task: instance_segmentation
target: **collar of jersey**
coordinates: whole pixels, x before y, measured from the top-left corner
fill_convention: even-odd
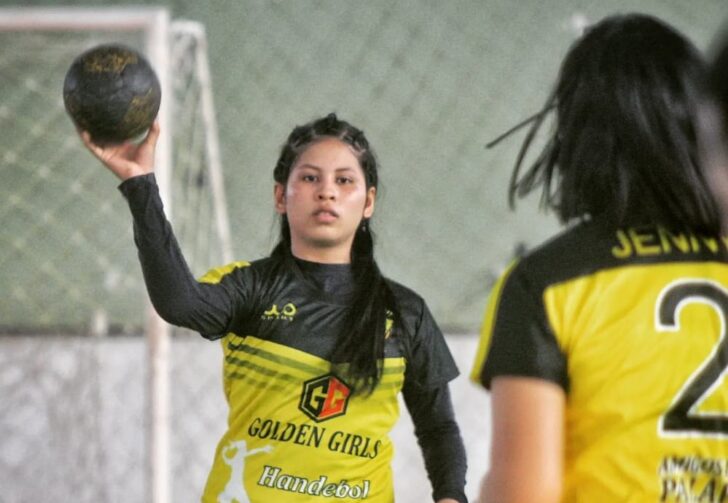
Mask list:
[[[343,285],[345,282],[350,284],[352,280],[352,269],[351,264],[335,264],[321,263],[308,261],[293,257],[302,276],[303,282],[312,294],[328,303],[345,306],[349,305],[354,295],[354,290],[353,286],[346,289],[342,286],[328,290],[320,287],[318,283],[324,283],[326,278],[333,279],[335,283],[337,280]]]

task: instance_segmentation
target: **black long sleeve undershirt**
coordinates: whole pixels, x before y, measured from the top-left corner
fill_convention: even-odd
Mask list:
[[[461,503],[467,503],[467,498],[464,492],[467,465],[464,445],[454,415],[448,383],[438,387],[421,389],[405,384],[403,391],[403,397],[414,424],[415,434],[423,454],[425,465],[433,490],[432,496],[434,501],[444,498],[452,498]]]
[[[165,214],[154,175],[150,174],[132,178],[123,182],[119,188],[129,203],[134,223],[134,236],[147,289],[153,305],[161,317],[171,324],[187,327],[211,338],[222,336],[228,331],[233,311],[233,294],[220,285],[211,285],[198,282],[189,269]],[[428,476],[432,484],[434,500],[449,497],[463,503],[468,503],[464,492],[466,465],[465,450],[454,417],[448,383],[426,388],[404,384],[403,397],[414,423],[415,433],[422,451]]]
[[[118,187],[129,203],[134,223],[134,236],[146,286],[152,303],[158,314],[168,323],[192,329],[213,338],[226,334],[232,316],[232,304],[231,295],[223,288],[198,282],[193,275],[189,268],[165,214],[154,175],[148,174],[126,180]]]

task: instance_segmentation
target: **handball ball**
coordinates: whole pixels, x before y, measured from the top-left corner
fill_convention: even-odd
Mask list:
[[[161,90],[157,76],[148,62],[139,52],[121,45],[100,45],[89,50],[80,55],[74,60],[66,74],[63,88],[64,106],[78,129],[90,132],[92,141],[99,144],[113,144],[137,139],[149,129],[158,114],[161,98]]]

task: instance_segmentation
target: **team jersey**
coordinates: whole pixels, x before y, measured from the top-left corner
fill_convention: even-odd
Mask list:
[[[399,416],[398,395],[400,391],[411,414],[433,488],[433,498],[451,497],[464,503],[465,455],[457,425],[454,421],[447,384],[458,372],[443,336],[422,298],[402,285],[386,279],[395,305],[388,311],[381,380],[370,394],[354,393],[347,379],[346,362],[333,361],[335,350],[343,337],[354,298],[353,273],[349,264],[320,264],[277,255],[252,262],[238,262],[211,270],[198,282],[190,273],[164,214],[152,174],[125,181],[120,187],[129,202],[134,218],[134,233],[147,288],[155,308],[168,322],[194,329],[209,339],[222,341],[224,389],[229,406],[228,427],[217,448],[202,500],[208,502],[298,503],[336,501],[364,501],[386,503],[393,501],[393,484],[390,464],[394,449],[388,435]]]
[[[399,416],[397,396],[406,378],[426,388],[452,379],[456,371],[449,353],[424,303],[412,292],[394,283],[389,283],[397,299],[405,330],[386,340],[381,381],[370,396],[352,395],[350,386],[329,359],[344,325],[349,306],[347,295],[334,297],[326,294],[287,266],[283,259],[267,258],[250,264],[240,263],[209,272],[201,281],[212,283],[220,282],[239,299],[228,333],[223,339],[225,392],[230,408],[227,432],[220,442],[202,501],[232,501],[244,492],[251,501],[320,501],[322,497],[345,501],[393,501],[393,487],[390,466],[393,450],[388,434]],[[299,261],[298,265],[314,274],[341,267]],[[400,339],[406,333],[414,334],[406,346]]]
[[[564,473],[564,502],[728,502],[728,383],[723,381],[728,365],[728,340],[725,336],[728,307],[728,238],[698,236],[657,227],[612,229],[593,221],[574,227],[513,264],[502,276],[490,296],[471,378],[487,388],[497,376],[523,376],[553,381],[566,391]]]

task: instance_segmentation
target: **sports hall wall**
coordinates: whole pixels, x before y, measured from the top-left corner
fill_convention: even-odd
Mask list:
[[[409,286],[425,297],[466,375],[488,291],[500,272],[518,251],[538,244],[559,229],[554,217],[539,212],[537,196],[518,204],[516,213],[508,208],[506,190],[523,131],[486,150],[485,144],[542,107],[564,53],[583,25],[615,12],[639,11],[655,14],[687,33],[702,48],[706,48],[728,13],[725,0],[592,0],[462,0],[241,0],[136,2],[68,1],[63,6],[167,6],[173,18],[200,21],[206,28],[234,257],[249,260],[266,255],[276,242],[277,228],[272,203],[272,172],[279,148],[293,126],[332,111],[363,129],[378,154],[382,187],[373,223],[377,238],[377,257],[385,274]],[[144,293],[130,232],[130,222],[114,180],[84,152],[58,102],[50,112],[31,84],[0,70],[0,331],[0,486],[10,493],[10,501],[26,501],[44,494],[44,487],[53,487],[77,501],[145,501],[145,352],[142,340]],[[219,349],[186,335],[173,342],[173,480],[175,501],[194,501],[226,416],[219,383]],[[461,377],[455,383],[455,398],[471,461],[468,494],[474,496],[478,478],[487,465],[487,397]],[[397,431],[398,502],[422,502],[428,493],[417,450],[405,420]],[[45,65],[53,69],[44,78],[52,84],[70,63],[69,55],[49,43]],[[3,38],[3,59],[22,65],[24,44]],[[107,313],[111,336],[90,338],[99,309]],[[24,0],[22,6],[58,7],[60,2]],[[193,272],[201,275],[213,263],[196,262]],[[26,122],[18,109],[30,115],[48,118]],[[0,1],[0,7],[18,6],[21,2]]]

